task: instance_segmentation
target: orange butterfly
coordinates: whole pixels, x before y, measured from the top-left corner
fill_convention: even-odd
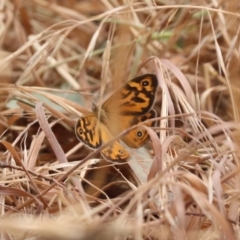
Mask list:
[[[101,107],[95,107],[92,113],[85,115],[78,120],[75,129],[75,131],[77,138],[90,148],[96,149],[130,127],[138,124],[148,119],[154,118],[156,115],[155,109],[152,109],[155,99],[158,83],[156,75],[152,74],[145,74],[128,81],[125,85],[114,93],[103,103]],[[138,148],[144,145],[149,140],[149,136],[146,130],[141,127],[137,127],[121,138],[121,140],[130,147],[134,148]],[[115,141],[114,143],[108,146],[101,151],[102,156],[107,160],[115,161],[118,160],[126,160],[129,156],[128,152],[119,141]],[[153,122],[145,125],[154,126]]]

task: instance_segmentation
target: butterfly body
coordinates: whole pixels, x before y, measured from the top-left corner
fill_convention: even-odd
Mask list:
[[[128,82],[105,101],[101,107],[94,107],[93,112],[82,117],[78,120],[75,129],[77,138],[90,148],[96,149],[130,127],[138,124],[148,119],[150,119],[156,116],[156,112],[152,107],[154,103],[158,84],[157,77],[153,74],[146,74],[133,79]],[[148,141],[149,137],[147,131],[141,127],[137,127],[121,138],[122,141],[130,147],[135,148],[141,147]],[[117,160],[126,160],[129,156],[128,152],[119,141],[115,141],[114,143],[104,148],[101,152],[105,159],[114,161]],[[146,126],[153,126],[153,123],[150,123]]]

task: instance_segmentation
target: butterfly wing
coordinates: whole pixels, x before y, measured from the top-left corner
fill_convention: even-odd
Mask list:
[[[114,161],[126,161],[129,156],[129,154],[125,148],[121,145],[119,141],[116,141],[109,145],[101,151],[102,156],[107,160]],[[109,131],[107,127],[107,126],[102,124],[101,127],[101,132],[102,142],[105,143],[109,142],[113,137],[111,133]]]
[[[78,120],[75,127],[75,131],[77,138],[90,148],[91,148],[95,149],[99,147],[103,144],[109,142],[113,137],[105,125],[100,122],[94,114],[90,114],[83,117]],[[115,142],[105,148],[101,151],[101,153],[106,160],[118,161],[122,160],[120,161],[126,160],[129,156],[129,154],[121,144],[117,141],[115,141]]]
[[[157,91],[158,81],[156,75],[152,74],[146,74],[135,78],[126,83],[124,86],[117,91],[103,104],[102,108],[105,112],[107,117],[115,116],[115,114],[123,116],[124,115],[138,116],[142,116],[149,112],[154,104],[156,92]]]
[[[78,120],[75,127],[75,131],[77,138],[90,148],[96,149],[97,148],[101,146],[102,144],[101,134],[100,125],[98,125],[98,121],[95,115],[96,114],[90,114],[82,117]]]
[[[127,144],[129,147],[133,148],[137,148],[142,146],[145,144],[146,144],[149,139],[149,135],[146,129],[140,126],[139,126],[129,132],[129,133],[122,137],[123,142]],[[142,122],[153,118],[157,115],[155,110],[153,109],[151,109],[148,113],[143,116],[134,119],[134,122],[131,126],[136,125]],[[151,127],[155,126],[155,122],[152,121],[145,124],[146,126]]]
[[[152,118],[156,116],[156,112],[152,109],[155,99],[158,83],[156,75],[152,74],[145,74],[127,82],[125,85],[116,92],[105,102],[100,110],[101,121],[106,125],[114,137],[130,127],[148,119]],[[122,139],[128,146],[136,148],[144,145],[148,140],[149,136],[146,130],[140,127],[133,130],[128,134],[123,137]],[[147,125],[152,126],[153,122]]]

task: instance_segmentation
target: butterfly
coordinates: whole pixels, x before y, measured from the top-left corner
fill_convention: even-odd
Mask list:
[[[90,148],[95,149],[108,142],[114,137],[120,134],[125,130],[146,120],[156,117],[156,113],[154,109],[152,109],[155,100],[158,84],[157,76],[153,74],[146,74],[137,77],[129,81],[122,87],[111,95],[100,107],[95,106],[92,113],[85,115],[78,120],[75,127],[75,132],[78,139]],[[142,127],[137,127],[119,139],[132,148],[138,148],[144,145],[149,139],[148,131]],[[107,160],[114,161],[124,161],[128,159],[129,153],[119,140],[109,145],[101,151],[102,156]],[[144,125],[150,126],[154,126],[153,121]]]

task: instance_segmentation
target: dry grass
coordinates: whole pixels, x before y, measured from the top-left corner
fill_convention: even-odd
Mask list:
[[[1,99],[0,120],[0,161],[1,176],[0,181],[1,239],[172,239],[239,239],[240,170],[239,163],[239,91],[239,28],[240,18],[238,1],[195,1],[188,6],[182,1],[59,1],[32,0],[28,1],[0,0],[0,45],[0,95]],[[89,113],[93,102],[101,102],[107,93],[111,93],[129,79],[144,73],[155,73],[159,81],[159,89],[155,106],[158,115],[156,127],[148,130],[152,140],[145,149],[129,149],[132,158],[126,163],[109,163],[99,159],[100,150],[90,151],[77,141],[74,132],[75,121],[83,114]]]

